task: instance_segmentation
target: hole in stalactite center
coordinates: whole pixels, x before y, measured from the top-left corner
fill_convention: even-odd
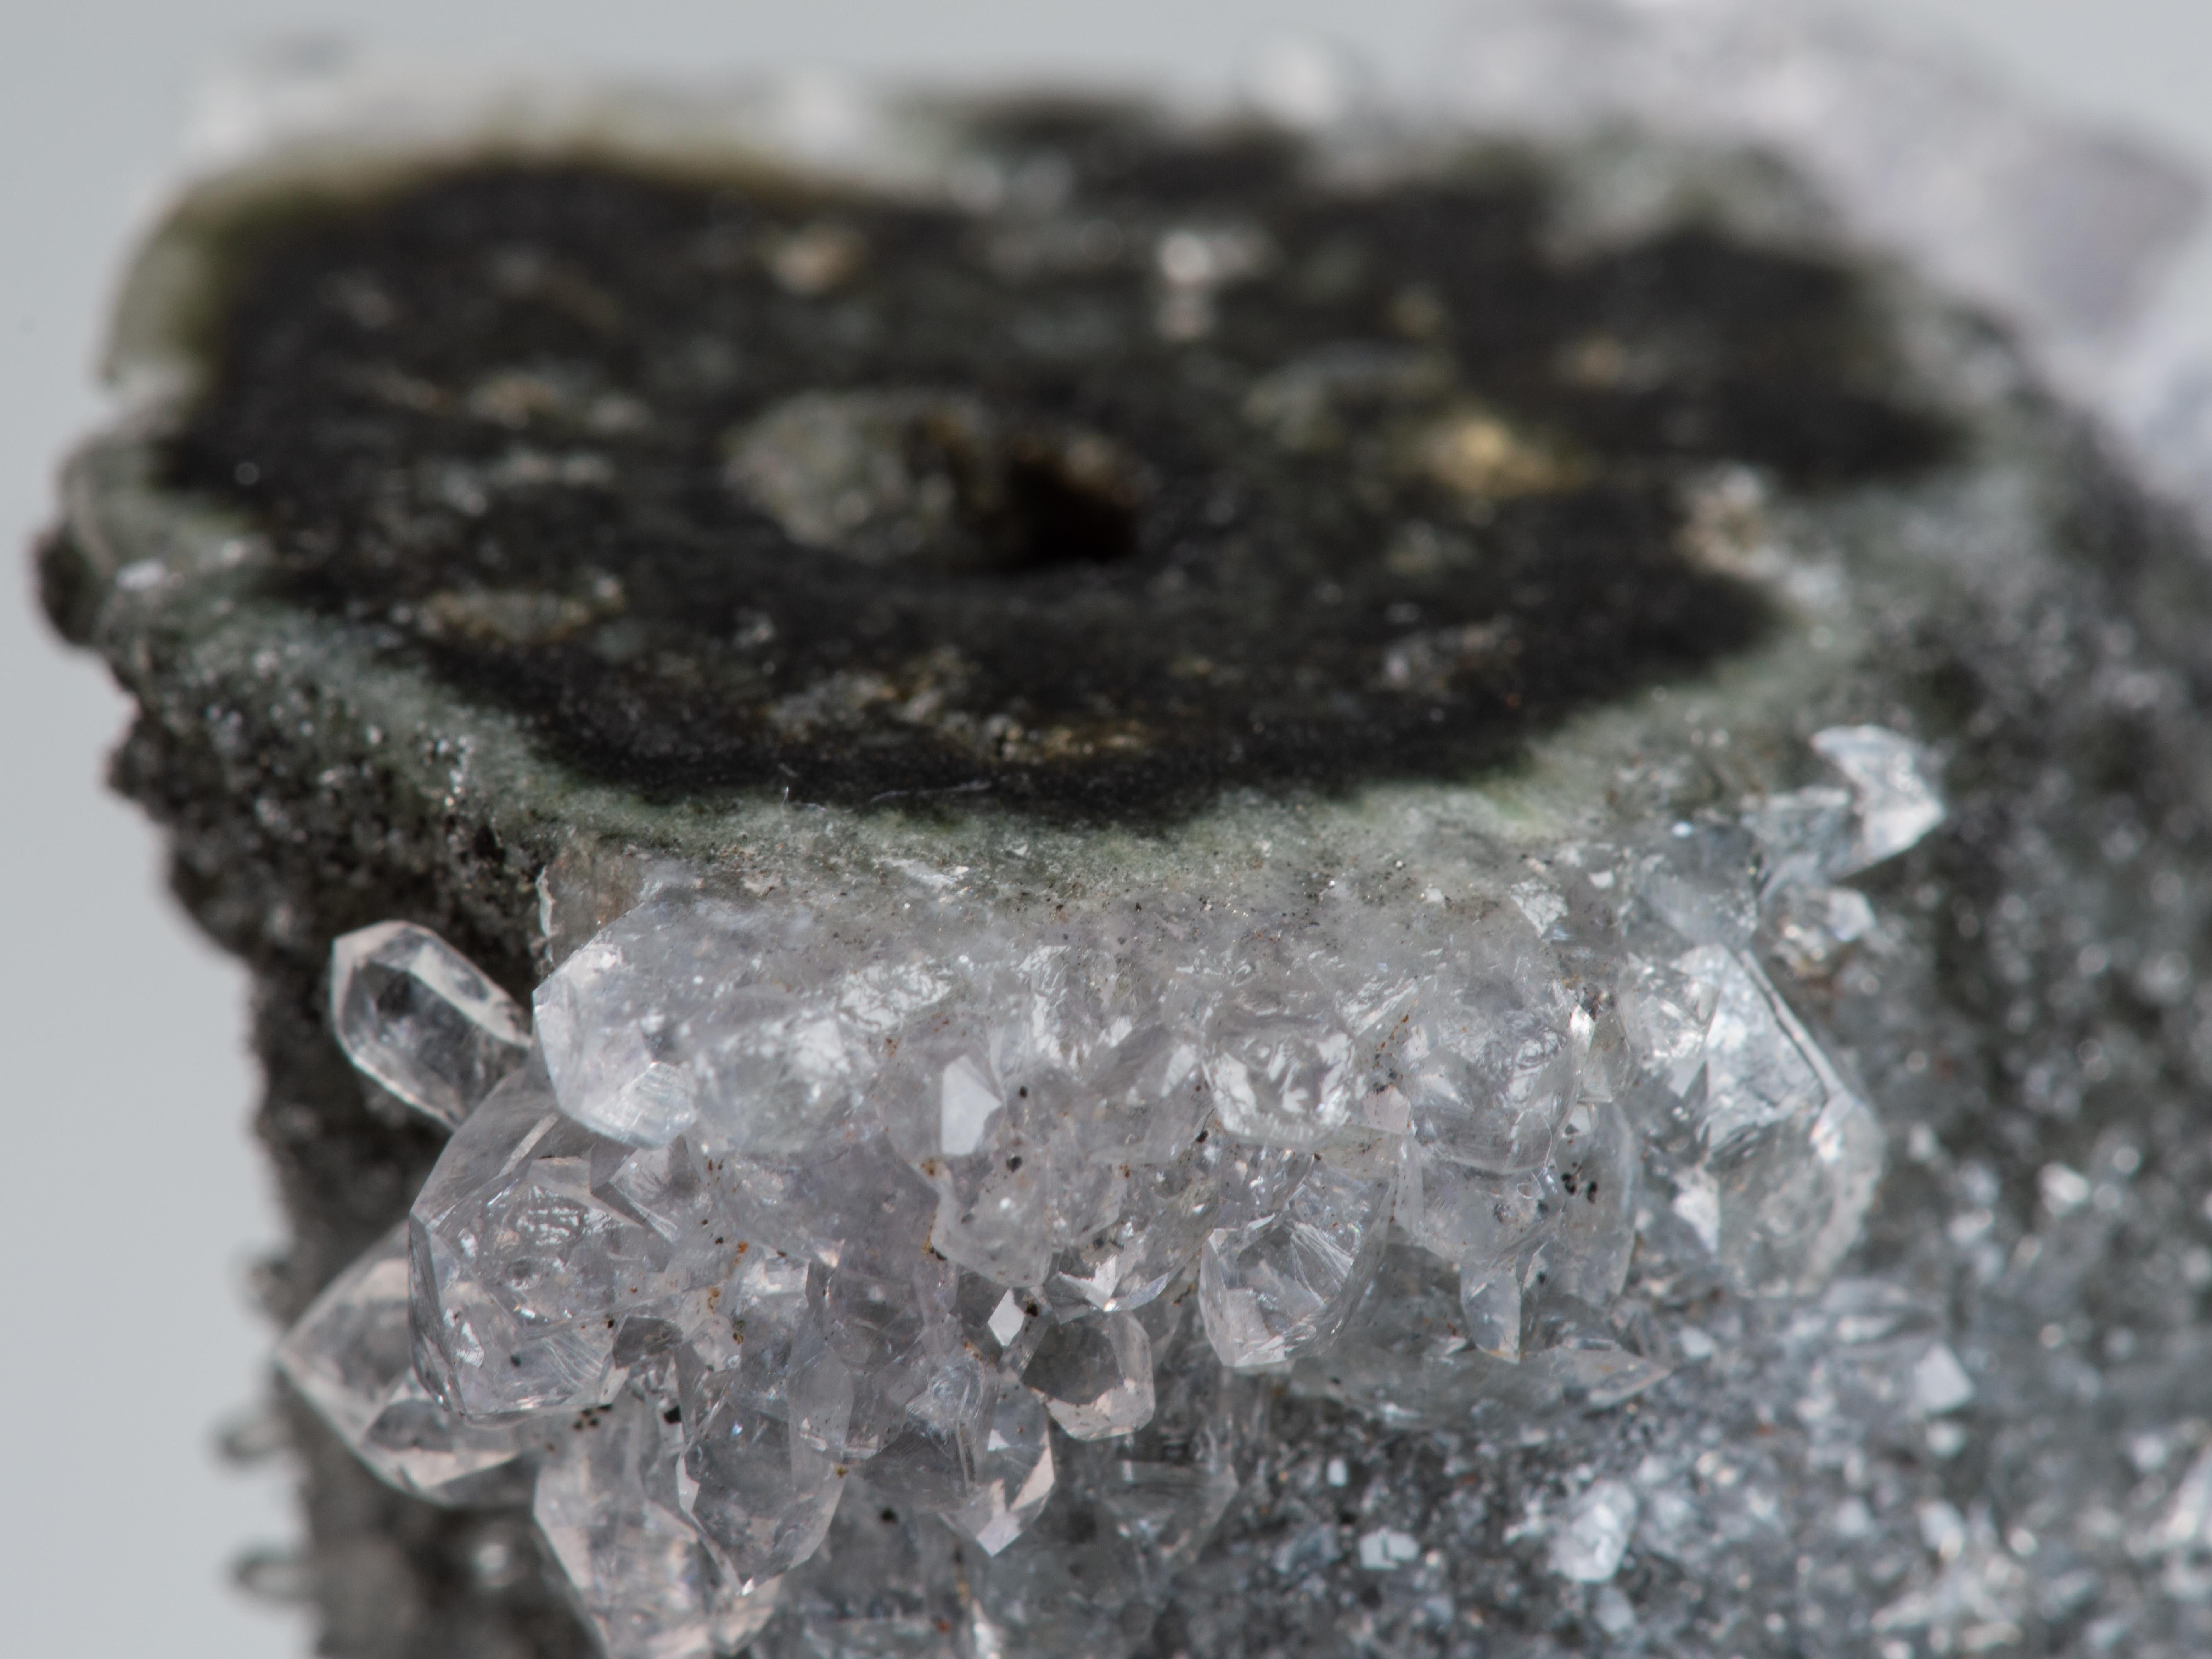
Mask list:
[[[1073,565],[1103,565],[1125,559],[1137,549],[1137,514],[1150,489],[1145,469],[1121,445],[1099,433],[1043,418],[1007,415],[963,392],[899,390],[804,393],[781,403],[728,436],[725,479],[750,504],[777,521],[795,543],[880,567],[1016,574]]]

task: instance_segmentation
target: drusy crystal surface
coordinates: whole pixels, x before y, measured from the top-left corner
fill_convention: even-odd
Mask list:
[[[2212,1279],[2195,976],[2208,769],[2190,711],[2209,597],[2197,550],[2040,387],[2000,330],[1845,246],[1766,161],[1188,120],[1107,104],[884,104],[866,157],[804,165],[741,109],[698,130],[618,101],[437,149],[376,142],[210,180],[157,235],[126,290],[121,366],[151,400],[79,458],[42,571],[58,623],[105,652],[143,707],[118,776],[177,830],[179,891],[259,973],[270,1141],[301,1236],[264,1279],[309,1492],[311,1573],[333,1652],[1093,1659],[1140,1655],[2201,1651],[2212,1547],[2202,1296]]]

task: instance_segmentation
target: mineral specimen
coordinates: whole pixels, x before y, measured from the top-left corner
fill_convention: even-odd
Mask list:
[[[79,457],[42,568],[57,623],[104,652],[143,707],[118,776],[177,830],[179,891],[260,974],[270,1140],[301,1237],[267,1282],[308,1468],[315,1575],[332,1652],[822,1656],[1432,1653],[2200,1650],[2212,1634],[2212,1433],[2204,1413],[2207,1002],[2194,993],[2209,776],[2190,711],[2212,599],[2197,552],[1981,316],[1861,257],[1765,173],[1711,153],[1199,122],[1107,104],[884,102],[867,164],[827,175],[775,143],[767,101],[670,112],[612,100],[431,152],[370,143],[208,181],[157,235],[125,295],[123,357],[155,399]],[[544,1576],[514,1568],[526,1508]],[[1595,215],[1632,183],[1661,208]]]
[[[1046,1416],[1073,1442],[1123,1442],[1153,1422],[1162,1394],[1196,1386],[1214,1405],[1182,1431],[1232,1442],[1233,1373],[1326,1374],[1339,1351],[1385,1356],[1358,1401],[1385,1419],[1626,1401],[1668,1374],[1664,1350],[1622,1305],[1647,1160],[1717,1279],[1762,1297],[1817,1291],[1856,1238],[1881,1166],[1881,1129],[1758,964],[1753,933],[1814,884],[1904,852],[1941,820],[1926,757],[1897,734],[1864,726],[1818,732],[1811,744],[1847,781],[1753,802],[1740,826],[1678,821],[1639,847],[1568,843],[1504,906],[1455,921],[1354,904],[1303,918],[1304,950],[1246,915],[1156,892],[1076,929],[1062,908],[1039,937],[973,897],[902,884],[867,901],[732,900],[664,869],[655,891],[574,951],[538,987],[544,1056],[493,1089],[446,1146],[414,1206],[411,1365],[390,1239],[326,1291],[286,1342],[287,1371],[379,1474],[436,1498],[481,1468],[536,1462],[539,1529],[611,1652],[696,1650],[732,1601],[765,1620],[781,1577],[822,1548],[848,1479],[952,1527],[994,1559],[1045,1517],[1055,1487],[1103,1505],[1141,1563],[1109,1621],[1127,1638],[1170,1578],[1143,1553],[1159,1529],[1200,1542],[1240,1479],[1233,1455],[1205,1476],[1102,1473],[1051,1446]],[[440,940],[382,923],[334,944],[334,984],[404,937],[407,959],[448,964],[405,1002],[343,1029],[372,1076],[428,1074],[485,992]],[[1612,1480],[1586,1492],[1549,1548],[1555,1571],[1586,1583],[1612,1578],[1635,1522],[1635,1494]],[[1413,1352],[1389,1341],[1412,1297],[1381,1270],[1389,1249],[1423,1251],[1460,1289]],[[1085,1243],[1140,1250],[1150,1267],[1134,1285],[1054,1271]],[[1913,1373],[1945,1411],[1972,1394],[1956,1359],[1939,1347]],[[1186,1028],[1137,1023],[1178,980],[1200,985]],[[1084,1556],[1037,1544],[1025,1570],[1082,1579]]]

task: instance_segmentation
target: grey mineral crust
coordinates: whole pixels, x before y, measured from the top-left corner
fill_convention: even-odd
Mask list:
[[[2200,546],[1991,338],[1931,313],[1936,362],[1976,369],[1974,459],[1922,487],[1770,507],[1754,529],[1713,544],[1802,603],[1802,637],[1828,636],[1820,672],[1763,661],[1552,740],[1529,775],[1468,807],[1484,826],[1662,821],[1814,780],[1806,735],[1862,722],[1905,730],[1947,756],[1948,826],[1905,856],[1855,879],[1880,921],[1873,939],[1791,978],[1797,1005],[1849,1060],[1890,1133],[1891,1161],[1863,1236],[1833,1288],[1808,1304],[1755,1303],[1691,1272],[1631,1280],[1674,1334],[1675,1374],[1620,1407],[1511,1426],[1414,1424],[1393,1432],[1321,1396],[1358,1382],[1311,1375],[1277,1395],[1267,1451],[1211,1544],[1181,1578],[1144,1651],[1168,1654],[2200,1652],[2212,1644],[2212,1435],[2203,1392],[2212,1267],[2212,1155],[2201,1099],[2212,1077],[2212,1005],[2194,973],[2211,891],[2212,779],[2195,712],[2207,693],[2207,586]],[[739,844],[769,886],[817,859],[968,860],[1000,883],[1100,881],[1070,841],[979,817],[822,830],[770,802],[714,826],[617,803],[537,763],[496,719],[318,651],[318,623],[223,608],[224,525],[168,532],[127,433],[81,459],[45,569],[57,623],[105,653],[143,711],[115,762],[114,781],[171,829],[176,891],[210,934],[252,965],[267,1091],[258,1121],[297,1232],[262,1290],[283,1324],[402,1213],[437,1153],[438,1137],[355,1079],[329,1037],[324,974],[331,938],[393,916],[432,927],[526,1003],[548,957],[534,882],[545,865],[629,844],[685,854]],[[305,1472],[312,1570],[329,1650],[344,1655],[580,1654],[589,1645],[536,1569],[523,1516],[441,1513],[379,1486],[295,1401],[286,1401]],[[1301,814],[1255,799],[1191,832],[1207,863],[1258,825],[1294,853],[1373,868],[1390,835],[1371,801]],[[1450,1294],[1409,1257],[1384,1270],[1406,1306]],[[1176,852],[1118,846],[1130,869],[1175,868]]]

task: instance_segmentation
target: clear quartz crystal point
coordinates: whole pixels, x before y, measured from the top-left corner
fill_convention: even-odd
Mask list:
[[[854,1406],[848,1446],[854,1462],[866,1461],[882,1485],[909,1501],[928,1502],[935,1486],[951,1502],[963,1491],[975,1459],[973,1424],[988,1382],[979,1359],[958,1349],[953,1325],[953,1274],[948,1266],[921,1252],[911,1279],[880,1278],[856,1262],[826,1270],[817,1263],[809,1273],[808,1294],[827,1344],[854,1376]]]
[[[1026,1388],[1010,1387],[1000,1389],[985,1430],[974,1489],[959,1504],[944,1511],[944,1521],[991,1555],[999,1554],[1034,1523],[1054,1491],[1056,1477],[1048,1415],[1043,1402]],[[1148,1370],[1146,1381],[1148,1394],[1152,1380]]]
[[[389,1485],[434,1503],[462,1506],[518,1501],[529,1491],[527,1455],[532,1437],[521,1426],[472,1425],[433,1400],[416,1378],[410,1321],[408,1226],[402,1221],[327,1286],[289,1330],[276,1350],[277,1367],[360,1459]]]
[[[766,1625],[774,1613],[779,1585],[774,1579],[744,1586],[729,1573],[677,1502],[682,1437],[672,1399],[642,1388],[624,1388],[608,1406],[583,1412],[557,1442],[559,1452],[538,1474],[532,1516],[579,1607],[609,1659],[695,1659],[736,1653]]]
[[[1321,1347],[1334,1337],[1367,1285],[1387,1233],[1393,1184],[1316,1155],[1298,1155],[1306,1166],[1289,1191],[1252,1214],[1212,1231],[1200,1253],[1198,1297],[1206,1334],[1222,1363],[1237,1370],[1278,1365]]]
[[[1737,1286],[1755,1294],[1808,1293],[1824,1283],[1855,1238],[1881,1172],[1884,1139],[1880,1125],[1756,964],[1745,956],[1706,945],[1686,953],[1674,964],[1680,972],[1711,988],[1714,1009],[1702,1048],[1703,1068],[1681,1099],[1683,1117],[1695,1138],[1694,1155],[1673,1206],[1697,1231]]]
[[[1856,839],[1853,797],[1848,789],[1831,784],[1819,784],[1753,802],[1747,809],[1743,819],[1766,858],[1766,884],[1770,892],[1817,888],[1842,873],[1854,858]]]
[[[790,1257],[762,1250],[752,1256],[720,1301],[718,1313],[728,1321],[732,1340],[718,1365],[684,1375],[682,1403],[686,1445],[680,1486],[684,1509],[743,1580],[772,1577],[804,1561],[821,1542],[838,1504],[845,1476],[854,1395],[852,1370],[826,1341],[807,1295],[807,1267]]]
[[[812,915],[799,906],[739,906],[681,889],[662,891],[614,921],[568,957],[536,992],[537,1024],[550,1077],[564,1111],[596,1132],[635,1146],[661,1146],[698,1124],[695,1142],[718,1151],[797,1156],[818,1145],[844,1120],[856,1101],[853,1032],[828,997],[802,994],[778,975],[807,949],[816,927]]]
[[[1455,939],[1428,958],[1412,1010],[1393,1026],[1382,1058],[1383,1079],[1404,1100],[1413,1136],[1425,1152],[1470,1169],[1495,1173],[1519,1172],[1540,1166],[1575,1095],[1578,1046],[1568,1012],[1524,965],[1498,963],[1495,946]]]
[[[931,1232],[931,1245],[945,1257],[980,1275],[1007,1285],[1036,1285],[1049,1273],[1052,1189],[1047,1152],[1026,1136],[1010,1133],[990,1151],[969,1158],[932,1159],[926,1167],[939,1186],[939,1205]]]
[[[1787,886],[1777,891],[1766,908],[1762,931],[1772,957],[1797,981],[1814,980],[1834,973],[1848,947],[1872,933],[1876,923],[1871,905],[1862,893],[1849,888],[1826,886]]]
[[[1468,1340],[1476,1350],[1501,1360],[1517,1361],[1521,1353],[1522,1296],[1516,1272],[1510,1267],[1462,1271],[1461,1300]]]
[[[1673,1352],[1662,1332],[1639,1305],[1624,1302],[1606,1311],[1594,1308],[1547,1285],[1533,1320],[1524,1319],[1524,1330],[1530,1327],[1523,1367],[1588,1408],[1601,1408],[1630,1399],[1668,1375],[1674,1368]]]
[[[1675,1097],[1689,1093],[1705,1061],[1705,1038],[1718,1004],[1718,980],[1701,977],[1668,963],[1633,958],[1624,963],[1615,997],[1629,1048],[1646,1070]]]
[[[1809,744],[1844,781],[1844,787],[1816,785],[1754,802],[1744,817],[1768,860],[1768,893],[1791,887],[1815,887],[1855,874],[1910,849],[1940,824],[1946,816],[1935,758],[1923,746],[1886,727],[1832,727],[1814,734]]]
[[[1231,1134],[1262,1145],[1312,1147],[1348,1121],[1358,1091],[1356,1035],[1343,1013],[1333,1006],[1323,974],[1282,940],[1264,936],[1241,942],[1237,956],[1222,979],[1206,1017],[1205,1066],[1214,1109]]]
[[[502,1078],[520,1066],[527,1054],[531,1034],[521,1009],[507,994],[436,934],[410,922],[386,921],[343,935],[331,944],[330,994],[332,1028],[352,1064],[408,1104],[448,1127],[459,1122]]]
[[[935,1512],[949,1512],[969,1500],[984,1480],[985,1443],[995,1402],[1012,1391],[974,1356],[962,1352],[933,1352],[924,1350],[898,1371],[861,1378],[868,1391],[880,1394],[884,1419],[865,1467],[872,1485],[896,1500]]]
[[[1616,1103],[1584,1101],[1570,1115],[1555,1148],[1554,1161],[1561,1206],[1559,1217],[1543,1249],[1550,1278],[1562,1291],[1593,1305],[1603,1307],[1621,1293],[1628,1276],[1636,1245],[1635,1227],[1642,1149],[1626,1112]]]
[[[1547,1166],[1510,1175],[1485,1174],[1410,1145],[1406,1148],[1395,1213],[1398,1223],[1416,1243],[1443,1257],[1482,1271],[1509,1262],[1551,1231],[1561,1218],[1565,1201],[1556,1171]]]
[[[1673,934],[1692,945],[1717,945],[1731,951],[1747,947],[1758,927],[1759,844],[1747,829],[1730,822],[1676,821],[1646,848],[1635,872],[1638,899]]]
[[[1138,1571],[1154,1594],[1163,1594],[1176,1573],[1194,1561],[1249,1476],[1263,1437],[1267,1397],[1262,1384],[1225,1370],[1216,1363],[1197,1312],[1187,1304],[1167,1310],[1154,1328],[1158,1370],[1156,1406],[1150,1421],[1129,1437],[1072,1448],[1071,1462],[1082,1482],[1135,1551]]]
[[[1191,1144],[1172,1162],[1130,1172],[1119,1216],[1109,1224],[1080,1238],[1055,1258],[1052,1285],[1055,1294],[1067,1293],[1107,1312],[1143,1307],[1167,1289],[1193,1261],[1211,1230],[1221,1203],[1221,1141],[1211,1139]]]
[[[1844,778],[1855,799],[1856,834],[1844,866],[1830,872],[1839,877],[1869,867],[1909,849],[1942,823],[1946,812],[1933,777],[1935,768],[1928,750],[1898,733],[1876,726],[1827,728],[1811,738],[1810,745]]]
[[[1393,1427],[1430,1425],[1464,1419],[1477,1405],[1496,1397],[1541,1410],[1556,1392],[1518,1366],[1482,1351],[1471,1338],[1469,1322],[1479,1315],[1486,1322],[1480,1335],[1504,1342],[1501,1285],[1496,1298],[1480,1297],[1486,1279],[1459,1273],[1430,1252],[1407,1243],[1386,1248],[1374,1280],[1334,1345],[1298,1362],[1291,1375],[1292,1391],[1343,1401]],[[1517,1352],[1522,1322],[1519,1286],[1509,1270],[1500,1275],[1512,1284],[1514,1342]],[[1478,1294],[1474,1310],[1467,1307],[1470,1287]]]
[[[1255,1380],[1234,1376],[1216,1364],[1189,1309],[1161,1302],[1154,1343],[1158,1391],[1152,1420],[1131,1435],[1092,1443],[1070,1442],[1055,1452],[1058,1485],[1035,1523],[1000,1553],[969,1562],[970,1638],[975,1653],[1124,1654],[1141,1642],[1176,1576],[1194,1562],[1240,1490],[1264,1425],[1266,1395]]]
[[[1038,1395],[1055,1422],[1069,1435],[1079,1440],[1097,1440],[1129,1432],[1150,1420],[1154,1408],[1153,1365],[1148,1334],[1133,1314],[1084,1314],[1056,1322],[1042,1335],[1022,1373],[1022,1381]]]
[[[793,1256],[895,1284],[918,1271],[916,1264],[927,1246],[933,1205],[927,1181],[896,1157],[880,1136],[864,1136],[793,1164],[722,1158],[709,1159],[723,1207],[745,1218],[752,1234]]]
[[[625,1187],[632,1150],[583,1128],[559,1113],[542,1077],[533,1067],[511,1076],[453,1134],[416,1200],[411,1221],[413,1322],[418,1371],[440,1402],[469,1418],[606,1404],[617,1382],[612,1359],[618,1327],[630,1314],[649,1312],[685,1286],[684,1264]]]

